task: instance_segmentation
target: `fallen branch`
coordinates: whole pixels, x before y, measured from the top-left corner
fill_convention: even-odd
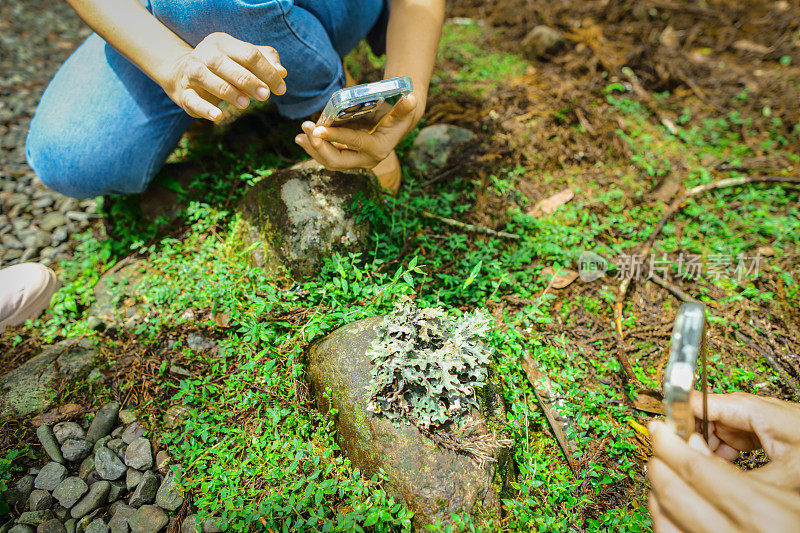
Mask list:
[[[775,371],[783,378],[784,382],[792,391],[795,401],[800,400],[800,387],[790,375],[777,361],[773,355],[762,349],[754,343],[745,335],[739,331],[735,331],[734,334],[735,338],[760,354]]]
[[[573,474],[577,476],[578,468],[573,457],[574,451],[567,438],[558,423],[551,409],[542,398],[538,391],[536,384],[543,376],[530,356],[523,353],[522,360],[522,366],[530,383],[537,400],[562,451]]]
[[[697,302],[699,301],[672,283],[654,273],[652,273],[648,279],[671,293],[677,298],[683,302]]]
[[[446,224],[472,232],[482,233],[509,239],[518,240],[522,238],[518,235],[506,232],[493,230],[489,228],[482,226],[465,223],[454,219],[440,216],[424,210],[416,210],[412,208],[412,209],[422,216],[438,220]]]

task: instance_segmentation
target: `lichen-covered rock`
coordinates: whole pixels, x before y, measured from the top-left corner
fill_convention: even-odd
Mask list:
[[[54,491],[53,495],[58,501],[60,505],[68,509],[72,507],[89,489],[88,485],[81,478],[73,476],[63,480]]]
[[[123,476],[127,471],[127,467],[112,450],[105,447],[100,447],[95,454],[95,466],[96,470],[102,479],[109,480],[116,480]]]
[[[38,473],[34,481],[34,485],[36,489],[52,491],[67,477],[67,469],[59,463],[53,462],[49,462]]]
[[[92,446],[85,440],[79,439],[69,439],[61,447],[62,456],[68,461],[75,462],[83,461],[89,455],[92,450]]]
[[[107,496],[110,490],[110,484],[107,480],[98,481],[91,485],[88,493],[72,508],[70,513],[73,518],[80,519],[99,508],[106,503]]]
[[[389,494],[415,512],[414,526],[419,529],[438,520],[448,524],[451,513],[466,512],[499,516],[501,495],[505,488],[510,467],[510,455],[507,448],[493,448],[491,460],[480,463],[469,456],[439,446],[413,425],[394,422],[367,410],[370,400],[369,386],[372,379],[372,363],[368,352],[377,335],[375,329],[383,321],[381,316],[352,323],[337,330],[312,346],[308,354],[309,374],[314,394],[321,411],[337,410],[334,420],[341,446],[352,462],[368,478],[382,469],[388,476],[384,486]],[[474,413],[475,423],[482,426],[483,432],[502,432],[505,422],[505,412],[496,375],[492,372],[479,395],[480,411]],[[324,396],[327,388],[332,390],[331,402]]]
[[[65,385],[83,377],[88,373],[96,359],[97,353],[88,339],[72,339],[60,342],[46,349],[14,370],[0,378],[0,422],[13,418],[20,418],[44,411],[52,406],[54,391],[59,385]]]
[[[157,533],[163,530],[170,521],[166,513],[158,507],[150,505],[143,505],[128,518],[128,525],[130,526],[132,533]]]
[[[367,172],[338,172],[308,169],[289,169],[273,174],[250,189],[239,205],[240,220],[236,230],[243,249],[261,243],[250,251],[255,264],[266,268],[268,272],[278,273],[284,265],[296,279],[306,279],[315,275],[321,267],[325,258],[336,252],[344,253],[364,251],[370,229],[368,223],[358,220],[352,208],[359,197],[376,201],[380,198],[380,190],[373,175]]]
[[[408,167],[413,172],[424,175],[429,175],[438,171],[450,164],[453,158],[458,152],[475,139],[475,134],[469,130],[458,126],[447,124],[435,124],[422,129],[415,139],[407,158]]]
[[[93,443],[110,434],[115,424],[120,407],[118,402],[112,401],[102,406],[97,412],[86,434],[86,440]]]
[[[64,459],[56,437],[51,427],[45,424],[43,424],[36,429],[37,436],[45,451],[52,461],[59,463],[63,463]]]
[[[170,471],[165,477],[157,492],[156,499],[156,504],[160,507],[168,511],[175,511],[181,506],[184,500],[180,490],[174,480],[175,475],[173,471]]]

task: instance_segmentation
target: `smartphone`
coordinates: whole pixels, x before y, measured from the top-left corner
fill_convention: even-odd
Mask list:
[[[332,94],[317,123],[323,126],[343,126],[356,129],[364,129],[372,133],[388,113],[403,99],[414,90],[412,81],[408,76],[403,76],[341,89]]]
[[[675,320],[669,357],[666,367],[663,388],[663,393],[667,422],[680,437],[688,439],[695,430],[695,417],[689,401],[690,392],[694,389],[699,364],[701,377],[701,390],[703,394],[703,436],[708,441],[706,396],[707,392],[706,357],[706,332],[705,305],[695,302],[690,302],[682,304]]]

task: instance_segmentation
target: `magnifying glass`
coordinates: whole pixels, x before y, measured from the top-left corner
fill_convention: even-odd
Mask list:
[[[698,363],[700,367],[700,384],[703,400],[702,432],[704,439],[708,442],[707,397],[707,359],[705,306],[699,302],[682,303],[682,305],[675,319],[668,362],[666,367],[663,388],[664,403],[668,423],[679,436],[687,440],[695,430],[695,417],[689,402],[690,393],[695,387]]]

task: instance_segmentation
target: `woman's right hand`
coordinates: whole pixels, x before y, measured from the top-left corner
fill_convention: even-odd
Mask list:
[[[763,448],[771,460],[767,465],[747,472],[761,481],[787,489],[800,490],[800,409],[800,405],[771,398],[761,397],[744,393],[708,394],[709,449],[719,456],[729,461],[736,459],[740,452]],[[690,400],[696,419],[702,417],[702,395],[695,391]]]
[[[258,46],[242,41],[224,33],[214,33],[209,35],[192,50],[181,56],[168,68],[160,83],[169,97],[191,116],[215,121],[223,115],[216,104],[223,100],[240,109],[244,109],[249,105],[251,97],[259,101],[266,101],[272,93],[279,95],[286,93],[285,77],[288,71],[281,65],[277,50],[268,46]]]

